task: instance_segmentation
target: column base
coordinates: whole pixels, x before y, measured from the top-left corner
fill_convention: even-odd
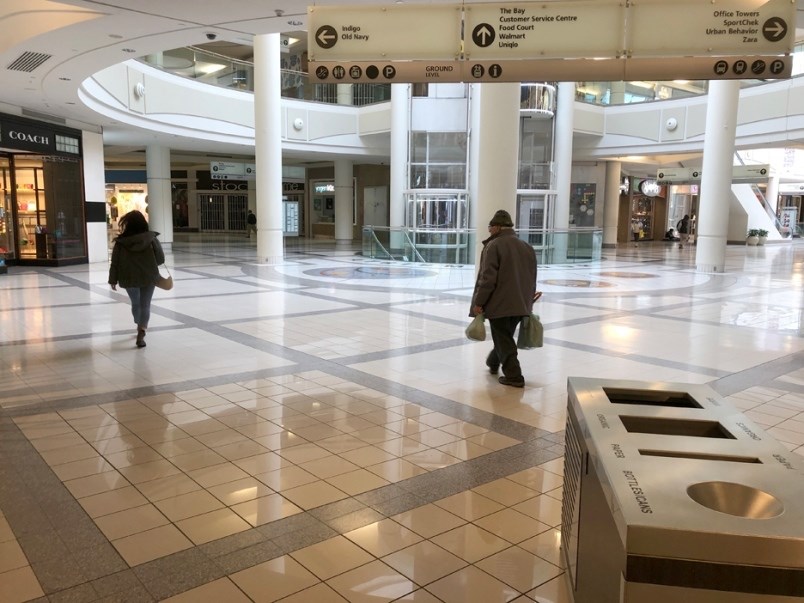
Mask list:
[[[722,265],[712,265],[702,264],[700,265],[696,265],[696,272],[713,273],[724,273],[726,268]]]

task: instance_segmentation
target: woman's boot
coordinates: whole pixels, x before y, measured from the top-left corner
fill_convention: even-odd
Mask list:
[[[140,329],[138,328],[137,332],[136,347],[141,348],[146,347],[145,338],[146,333],[145,329]]]

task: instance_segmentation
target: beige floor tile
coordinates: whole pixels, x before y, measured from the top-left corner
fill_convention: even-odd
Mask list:
[[[419,589],[400,598],[394,603],[442,603],[442,601],[424,589]]]
[[[427,589],[438,597],[445,603],[503,603],[513,599],[519,595],[517,591],[473,566],[469,566],[428,586]]]
[[[62,481],[66,481],[113,470],[115,468],[101,456],[97,456],[92,458],[73,462],[56,466],[52,468],[54,472]]]
[[[252,439],[267,449],[276,452],[280,450],[294,447],[308,443],[303,438],[289,431],[283,431],[273,434],[253,437]]]
[[[375,560],[371,555],[343,536],[338,536],[294,552],[290,554],[321,580],[327,580],[335,576]]]
[[[143,532],[169,523],[168,519],[153,505],[149,504],[100,517],[95,520],[97,526],[109,540],[116,540],[139,532]]]
[[[273,452],[267,451],[262,446],[256,453],[245,458],[240,458],[232,462],[248,474],[253,476],[293,465],[290,462]]]
[[[316,477],[297,466],[291,466],[257,475],[254,477],[276,491],[282,492],[300,486],[314,482],[319,481]]]
[[[563,456],[538,466],[542,469],[558,475],[563,476],[564,474],[564,461]]]
[[[76,498],[81,498],[124,487],[131,485],[118,471],[109,471],[72,480],[63,483],[72,494]]]
[[[277,454],[297,465],[314,460],[331,456],[330,452],[312,443],[307,443],[296,446],[276,450]]]
[[[141,447],[110,454],[105,454],[104,457],[114,466],[118,469],[158,461],[164,459],[157,452],[149,447]]]
[[[550,581],[527,593],[530,598],[538,603],[572,603],[572,599],[569,593],[566,576],[562,575]]]
[[[320,583],[281,600],[281,603],[349,603],[342,597],[328,585]]]
[[[75,432],[70,432],[65,434],[43,439],[32,440],[31,442],[35,449],[41,453],[46,451],[75,446],[86,443],[86,440],[79,434]]]
[[[193,480],[184,474],[178,474],[140,483],[136,486],[151,502],[156,501],[177,496],[201,489],[201,487]]]
[[[553,527],[559,526],[561,522],[561,502],[544,494],[518,504],[513,507],[516,510]]]
[[[401,457],[429,450],[427,446],[408,437],[397,437],[397,438],[375,443],[376,446],[398,457]]]
[[[319,582],[317,578],[289,555],[286,555],[230,575],[230,579],[254,601],[259,602],[272,602],[310,587]]]
[[[494,554],[511,546],[508,542],[488,531],[471,524],[467,524],[431,538],[433,542],[438,545],[470,563],[474,563],[484,558]]]
[[[154,502],[155,506],[167,517],[173,522],[199,515],[221,508],[224,506],[220,501],[211,494],[203,490],[199,490],[164,499]]]
[[[138,437],[132,434],[122,437],[115,437],[96,441],[91,444],[98,452],[104,456],[134,449],[149,446]]]
[[[144,505],[148,502],[137,489],[132,486],[125,487],[82,498],[78,501],[90,517],[96,518],[120,511]]]
[[[498,450],[512,446],[521,443],[517,440],[495,432],[487,432],[485,433],[467,438],[468,441],[493,450]]]
[[[249,529],[251,526],[231,510],[227,508],[200,515],[176,522],[177,526],[197,545],[228,536]]]
[[[137,437],[138,437],[147,444],[152,445],[177,441],[184,439],[189,438],[190,434],[179,428],[172,425],[165,429],[157,429],[137,433]]]
[[[539,492],[535,491],[520,484],[504,479],[499,479],[471,489],[473,491],[506,506],[511,506],[537,496]]]
[[[366,467],[387,461],[396,458],[391,454],[381,449],[371,445],[366,446],[365,444],[360,447],[338,455],[360,467]]]
[[[399,434],[391,431],[381,426],[376,426],[370,427],[356,431],[351,434],[369,444],[377,444],[399,438]]]
[[[557,566],[553,565],[518,547],[512,547],[478,562],[476,566],[501,581],[521,592],[526,592],[560,575],[561,571]]]
[[[472,424],[460,421],[440,427],[441,430],[459,437],[463,439],[486,433],[488,429]]]
[[[206,446],[194,438],[190,437],[182,437],[182,438],[170,441],[151,444],[152,447],[163,456],[170,459],[177,457],[207,450]]]
[[[317,441],[317,445],[335,454],[340,454],[365,446],[365,442],[362,440],[352,435],[345,434],[341,434]]]
[[[84,443],[54,450],[46,451],[40,451],[40,454],[48,465],[53,466],[62,465],[66,463],[87,459],[97,456],[98,452],[90,445],[85,442]]]
[[[137,484],[173,475],[179,474],[180,470],[168,460],[159,460],[155,461],[121,468],[118,470],[132,483]]]
[[[273,490],[255,478],[250,477],[226,483],[217,486],[213,486],[208,489],[208,492],[229,506],[273,494]]]
[[[419,585],[424,586],[445,576],[465,566],[466,562],[429,541],[423,541],[416,544],[386,556],[382,560],[387,564]]]
[[[231,463],[227,462],[221,464],[203,468],[188,472],[189,475],[203,487],[207,488],[213,486],[241,479],[249,476],[243,470]]]
[[[230,428],[226,428],[226,429],[204,434],[195,435],[196,439],[210,448],[215,448],[225,446],[239,442],[247,441],[247,438],[242,433]]]
[[[461,439],[456,436],[440,430],[433,428],[424,430],[410,437],[430,447],[435,448],[441,447]]]
[[[4,603],[20,603],[44,596],[44,593],[35,575],[30,567],[28,566],[3,573],[0,577],[0,600]]]
[[[0,544],[0,574],[14,569],[18,569],[29,565],[27,558],[16,540],[9,540]]]
[[[434,504],[468,521],[473,521],[480,518],[503,509],[503,505],[477,493],[470,491],[466,491],[434,502]]]
[[[338,456],[331,456],[303,463],[299,465],[304,470],[322,479],[328,478],[357,470],[359,467]]]
[[[507,476],[507,478],[528,488],[540,492],[546,492],[563,485],[563,478],[559,475],[544,470],[540,468],[535,467]]]
[[[367,470],[393,483],[406,479],[427,473],[425,468],[415,465],[404,459],[395,458],[384,462],[366,467]]]
[[[277,520],[302,512],[300,508],[279,494],[273,493],[272,494],[243,502],[231,506],[231,509],[234,511],[254,527]]]
[[[519,544],[520,547],[549,562],[559,567],[563,567],[560,550],[561,542],[561,532],[557,529],[550,529],[524,541]]]
[[[112,541],[112,543],[126,562],[131,566],[137,565],[192,547],[193,543],[189,540],[173,525],[167,525]]]
[[[425,538],[431,538],[436,535],[450,530],[466,523],[463,519],[433,504],[428,504],[391,517],[397,522]]]
[[[171,462],[183,471],[187,472],[212,466],[218,465],[227,461],[221,455],[210,449],[205,447],[201,450],[171,457]]]
[[[346,493],[323,481],[318,481],[282,491],[282,495],[284,496],[303,509],[307,510],[348,497]]]
[[[460,440],[444,445],[438,447],[439,450],[457,458],[461,460],[470,460],[493,452],[492,450],[465,440]]]
[[[389,484],[388,481],[364,469],[358,469],[358,470],[328,478],[326,481],[343,491],[352,496],[372,490]]]
[[[512,509],[505,509],[479,519],[473,523],[512,543],[516,544],[535,536],[551,530],[550,526]]]
[[[461,460],[437,449],[430,449],[404,456],[403,459],[430,471],[438,469],[459,463]]]
[[[246,425],[235,428],[235,430],[249,438],[252,438],[280,433],[285,430],[282,427],[270,421],[264,421],[259,423]],[[271,404],[277,404],[272,402],[271,402]]]
[[[377,557],[381,557],[421,541],[421,537],[412,531],[391,519],[386,519],[346,533],[343,535]]]
[[[413,582],[380,561],[375,561],[328,580],[327,584],[339,593],[351,603],[378,603],[392,601],[413,591],[417,588]]]

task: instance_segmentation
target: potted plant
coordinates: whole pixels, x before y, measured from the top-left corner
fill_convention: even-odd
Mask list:
[[[759,239],[759,229],[749,229],[747,235],[746,244],[750,246],[754,246],[758,245]]]
[[[760,245],[764,245],[767,239],[768,233],[768,231],[763,229],[757,229],[758,243],[756,244]]]

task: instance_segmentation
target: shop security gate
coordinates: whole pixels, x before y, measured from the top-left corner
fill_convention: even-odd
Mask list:
[[[202,193],[198,193],[198,201],[200,216],[200,231],[205,232],[244,232],[246,227],[246,217],[248,206],[248,196],[243,194]]]

